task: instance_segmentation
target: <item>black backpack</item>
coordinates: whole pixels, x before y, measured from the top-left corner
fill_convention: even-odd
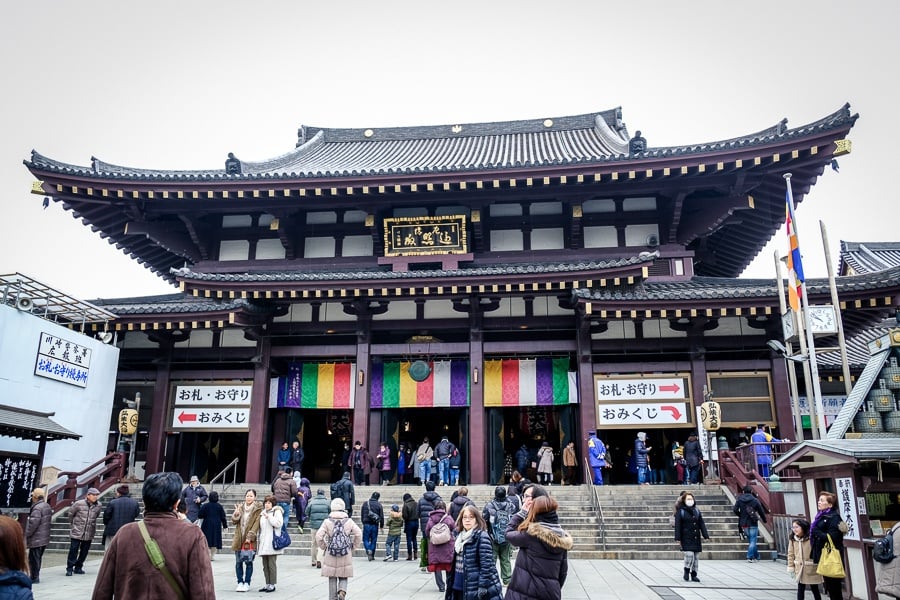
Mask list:
[[[328,553],[333,556],[345,556],[350,552],[352,545],[352,541],[350,537],[344,529],[344,524],[347,519],[333,519],[334,526],[330,537],[326,546]]]
[[[330,493],[331,499],[341,498],[341,482],[339,481],[331,484],[330,487]]]
[[[759,515],[753,503],[748,502],[743,505],[743,513],[750,526],[753,526],[757,524],[759,520]]]
[[[894,552],[893,535],[896,525],[875,542],[873,548],[873,559],[878,562],[883,563],[890,563],[895,557]]]

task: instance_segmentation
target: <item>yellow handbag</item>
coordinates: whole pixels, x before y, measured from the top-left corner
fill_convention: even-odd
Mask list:
[[[822,551],[817,569],[817,573],[825,577],[840,579],[844,578],[845,574],[840,553],[835,547],[830,536],[831,535],[827,535],[827,542]]]

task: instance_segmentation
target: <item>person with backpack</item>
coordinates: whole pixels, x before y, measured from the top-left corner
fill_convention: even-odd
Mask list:
[[[494,498],[483,508],[482,515],[491,542],[493,559],[500,562],[500,578],[503,586],[507,586],[511,578],[512,569],[511,562],[512,551],[511,546],[507,541],[505,535],[508,524],[512,515],[519,511],[517,504],[508,499],[506,487],[496,486],[494,493]]]
[[[426,490],[418,502],[419,528],[422,533],[420,548],[420,567],[422,572],[427,571],[428,559],[428,539],[425,530],[430,514],[434,509],[437,503],[442,500],[440,495],[435,492],[435,486],[434,482],[429,480],[425,484]]]
[[[460,487],[451,497],[451,500],[449,510],[450,517],[455,521],[457,520],[462,508],[467,505],[474,505],[474,503],[468,496],[469,491],[467,486]]]
[[[403,505],[401,513],[404,523],[404,533],[406,538],[407,550],[407,562],[418,558],[417,534],[419,529],[419,519],[418,502],[408,493],[403,494]]]
[[[814,600],[821,600],[819,585],[823,583],[823,577],[816,572],[816,567],[811,558],[811,543],[809,537],[809,522],[804,519],[794,519],[792,523],[792,531],[788,539],[787,562],[787,572],[798,582],[797,595],[798,600],[802,600],[805,595],[805,589],[807,585],[811,588]]]
[[[331,511],[330,502],[325,496],[324,490],[320,488],[316,492],[315,496],[311,499],[306,508],[306,517],[312,536],[310,549],[311,566],[321,568],[322,564],[323,549],[318,548],[316,541],[316,535],[320,527]]]
[[[876,592],[895,598],[900,598],[900,563],[895,554],[895,549],[900,549],[900,524],[895,524],[881,539],[877,540],[873,552],[873,558],[883,566],[876,576]]]
[[[379,501],[380,497],[380,493],[376,491],[372,493],[370,499],[362,505],[360,519],[363,524],[363,544],[369,561],[373,561],[377,546],[377,540],[379,529],[384,528],[384,518],[383,507]]]
[[[439,443],[435,447],[434,454],[437,461],[439,481],[439,485],[450,485],[450,457],[456,449],[455,445],[450,442],[445,434]]]
[[[748,540],[747,562],[758,562],[760,558],[757,543],[759,532],[758,521],[767,522],[764,508],[758,499],[753,493],[751,485],[744,485],[742,494],[738,496],[732,510],[739,518],[738,526],[740,530]]]
[[[362,540],[362,532],[359,527],[346,512],[343,500],[335,497],[330,504],[331,512],[316,533],[316,546],[324,551],[322,563],[322,576],[328,578],[328,600],[344,600],[347,592],[349,578],[353,576],[353,552],[360,544]]]
[[[446,511],[446,506],[443,501],[439,500],[434,503],[434,509],[430,513],[424,531],[428,541],[428,565],[427,570],[434,573],[435,582],[440,592],[444,592],[446,588],[441,572],[450,572],[454,556],[454,541],[456,533],[456,524]]]
[[[353,511],[353,506],[355,503],[355,487],[350,478],[350,473],[345,471],[342,478],[338,481],[331,484],[330,489],[331,499],[341,498],[344,503],[345,509],[348,515],[352,517]]]

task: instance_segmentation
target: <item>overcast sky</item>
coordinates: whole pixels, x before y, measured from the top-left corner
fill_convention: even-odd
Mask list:
[[[826,276],[818,220],[825,222],[835,263],[840,241],[894,241],[898,238],[894,142],[899,139],[897,66],[900,48],[896,27],[900,4],[822,1],[760,2],[739,6],[729,2],[534,2],[530,1],[380,2],[257,2],[158,0],[145,3],[83,0],[76,2],[8,2],[0,14],[0,123],[0,273],[21,272],[82,300],[163,293],[175,290],[87,228],[55,203],[43,210],[42,197],[29,194],[33,178],[22,164],[32,149],[57,160],[89,166],[91,158],[133,167],[171,169],[223,168],[228,151],[245,160],[267,159],[293,150],[299,124],[335,128],[446,124],[557,117],[621,107],[629,131],[641,130],[651,147],[715,141],[761,130],[787,117],[792,128],[819,119],[847,103],[861,116],[851,134],[853,153],[840,159],[840,173],[827,169],[796,213],[807,276]],[[744,274],[749,277],[774,278],[773,252],[786,250],[783,227]]]

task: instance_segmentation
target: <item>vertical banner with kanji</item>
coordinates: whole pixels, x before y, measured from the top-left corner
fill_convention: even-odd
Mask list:
[[[852,478],[848,477],[846,478],[836,478],[835,482],[837,491],[837,506],[842,518],[849,528],[844,535],[844,539],[860,541],[859,522],[857,510],[857,501]]]

